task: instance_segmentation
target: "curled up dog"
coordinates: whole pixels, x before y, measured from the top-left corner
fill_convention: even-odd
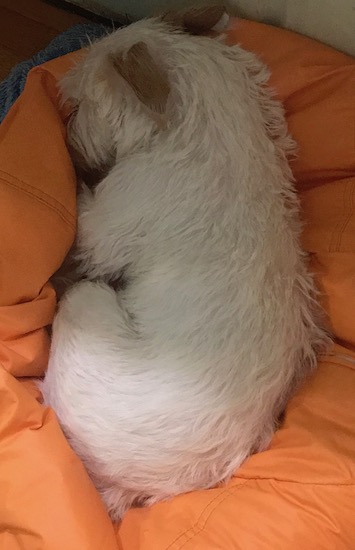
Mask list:
[[[63,295],[53,327],[53,340],[48,370],[42,387],[45,403],[53,407],[73,448],[83,460],[113,519],[119,519],[131,505],[154,503],[180,493],[210,487],[227,480],[250,454],[267,448],[277,420],[294,388],[315,366],[317,353],[328,344],[315,299],[315,288],[300,246],[299,206],[286,156],[292,147],[282,109],[266,86],[269,74],[257,57],[238,46],[228,47],[221,41],[184,31],[160,18],[142,21],[115,32],[93,45],[62,83],[63,96],[72,102],[75,113],[68,129],[69,144],[84,172],[102,174],[100,183],[79,193],[76,257],[83,279]],[[112,288],[118,277],[125,282],[121,287]],[[212,17],[204,30],[208,31],[217,21]]]

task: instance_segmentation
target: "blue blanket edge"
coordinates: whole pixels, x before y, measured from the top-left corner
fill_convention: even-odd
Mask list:
[[[80,49],[83,47],[107,34],[110,30],[103,25],[92,23],[86,23],[73,26],[57,36],[53,40],[47,47],[36,54],[31,58],[16,65],[9,74],[0,84],[0,124],[4,119],[9,111],[24,89],[28,73],[33,68],[46,62]]]

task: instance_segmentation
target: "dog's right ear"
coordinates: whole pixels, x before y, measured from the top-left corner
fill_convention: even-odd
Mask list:
[[[154,60],[148,49],[147,45],[143,42],[138,42],[132,46],[124,56],[118,58],[112,57],[111,59],[115,69],[117,70],[121,77],[125,79],[139,100],[155,114],[161,114],[165,113],[167,100],[169,95],[170,89],[168,78],[164,71]]]
[[[187,7],[174,11],[173,10],[168,12],[161,17],[162,20],[168,22],[177,27],[179,27],[191,34],[202,35],[211,32],[220,22],[226,14],[226,8],[223,3],[211,4],[203,4],[193,7]]]

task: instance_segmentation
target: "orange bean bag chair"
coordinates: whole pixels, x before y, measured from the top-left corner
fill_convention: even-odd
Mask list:
[[[0,548],[6,550],[218,550],[349,550],[355,547],[355,163],[354,139],[355,109],[355,61],[325,46],[295,34],[253,22],[235,20],[228,39],[258,53],[272,69],[272,85],[284,102],[291,132],[299,144],[299,157],[292,165],[305,213],[304,246],[309,251],[336,342],[330,354],[320,360],[318,370],[289,404],[284,421],[268,450],[250,458],[226,487],[184,495],[151,508],[131,510],[120,525],[113,526],[82,464],[67,444],[53,412],[43,407],[31,378],[42,374],[47,363],[49,339],[46,327],[51,324],[56,304],[55,294],[47,280],[59,267],[75,236],[75,176],[65,144],[65,113],[59,106],[55,81],[70,67],[73,56],[57,59],[30,72],[25,90],[0,127],[0,250],[1,266],[0,299]]]

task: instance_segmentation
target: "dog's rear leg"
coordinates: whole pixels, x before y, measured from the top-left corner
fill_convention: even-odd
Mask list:
[[[139,495],[135,492],[130,491],[116,485],[114,485],[111,487],[99,490],[100,495],[104,503],[111,518],[115,522],[121,520],[124,515],[133,505],[137,503],[137,498]]]
[[[86,276],[92,280],[99,279],[109,282],[121,279],[125,280],[125,272],[134,259],[134,254],[139,238],[139,228],[134,214],[132,220],[126,210],[122,210],[121,203],[113,204],[109,197],[102,193],[91,192],[88,188],[84,188],[78,200],[78,231],[76,256],[82,275]]]
[[[136,338],[136,333],[134,328],[132,319],[121,303],[120,296],[110,286],[101,282],[83,281],[74,285],[66,294],[61,302],[54,326],[54,332],[58,332],[61,326],[65,325],[66,330],[79,331],[85,337],[89,334],[94,334],[96,343],[102,337],[119,347],[119,340]]]

